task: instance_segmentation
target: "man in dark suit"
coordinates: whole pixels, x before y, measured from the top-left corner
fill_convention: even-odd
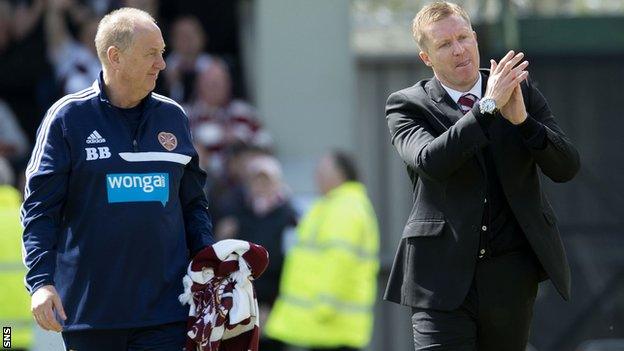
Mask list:
[[[420,59],[433,69],[434,77],[390,95],[385,109],[392,142],[406,166],[413,185],[414,204],[400,241],[384,299],[412,307],[412,320],[416,350],[524,350],[527,343],[533,306],[539,281],[549,278],[566,301],[570,293],[569,267],[553,213],[540,184],[539,171],[557,183],[571,180],[579,169],[579,154],[557,124],[542,94],[528,81],[527,62],[522,54],[511,51],[498,62],[490,59],[490,70],[480,70],[477,40],[466,12],[454,3],[438,2],[425,6],[416,16],[413,23],[414,36],[421,50]]]

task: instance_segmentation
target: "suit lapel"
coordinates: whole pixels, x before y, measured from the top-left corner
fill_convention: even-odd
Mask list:
[[[434,105],[440,113],[438,114],[440,122],[448,129],[460,119],[464,116],[464,115],[458,105],[450,96],[438,80],[435,76],[425,85],[429,95],[434,102]],[[479,165],[484,175],[487,174],[483,157],[482,152],[476,152],[475,155]],[[482,77],[483,82],[482,87],[482,97],[485,92],[487,77],[484,73]]]
[[[438,79],[434,77],[426,84],[426,90],[433,101],[435,106],[439,111],[441,116],[440,120],[448,130],[449,128],[461,118],[463,114],[456,102],[449,96],[447,92],[442,86]]]

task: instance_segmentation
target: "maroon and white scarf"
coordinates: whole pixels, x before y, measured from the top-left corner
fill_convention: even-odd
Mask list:
[[[190,305],[185,351],[257,351],[259,340],[259,311],[252,280],[257,279],[264,271],[268,264],[268,252],[261,246],[241,240],[228,239],[220,241],[200,251],[188,266],[187,274],[183,279],[184,293],[179,296],[180,303]]]

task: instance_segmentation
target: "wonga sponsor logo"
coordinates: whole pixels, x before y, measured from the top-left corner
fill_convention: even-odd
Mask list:
[[[169,175],[166,173],[144,173],[142,174],[107,174],[106,178],[108,199],[108,203],[133,202],[139,202],[156,201],[161,202],[164,207],[169,199]]]

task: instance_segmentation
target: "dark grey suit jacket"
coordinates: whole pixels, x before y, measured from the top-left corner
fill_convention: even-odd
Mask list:
[[[570,273],[565,252],[556,224],[557,220],[540,184],[540,171],[555,182],[570,181],[578,171],[580,164],[578,152],[557,124],[543,96],[530,82],[521,84],[528,115],[546,127],[547,146],[539,151],[528,146],[517,128],[498,114],[489,126],[489,139],[474,116],[480,114],[478,104],[464,116],[437,79],[422,80],[413,86],[391,94],[386,104],[386,116],[392,143],[404,162],[413,185],[413,206],[402,235],[393,265],[384,298],[390,301],[415,307],[448,310],[456,309],[463,301],[470,287],[475,269],[484,199],[486,195],[485,169],[479,151],[487,145],[491,147],[496,167],[505,195],[512,210],[545,272],[564,299],[568,300],[570,293]],[[488,71],[482,71],[483,87],[487,83]]]

